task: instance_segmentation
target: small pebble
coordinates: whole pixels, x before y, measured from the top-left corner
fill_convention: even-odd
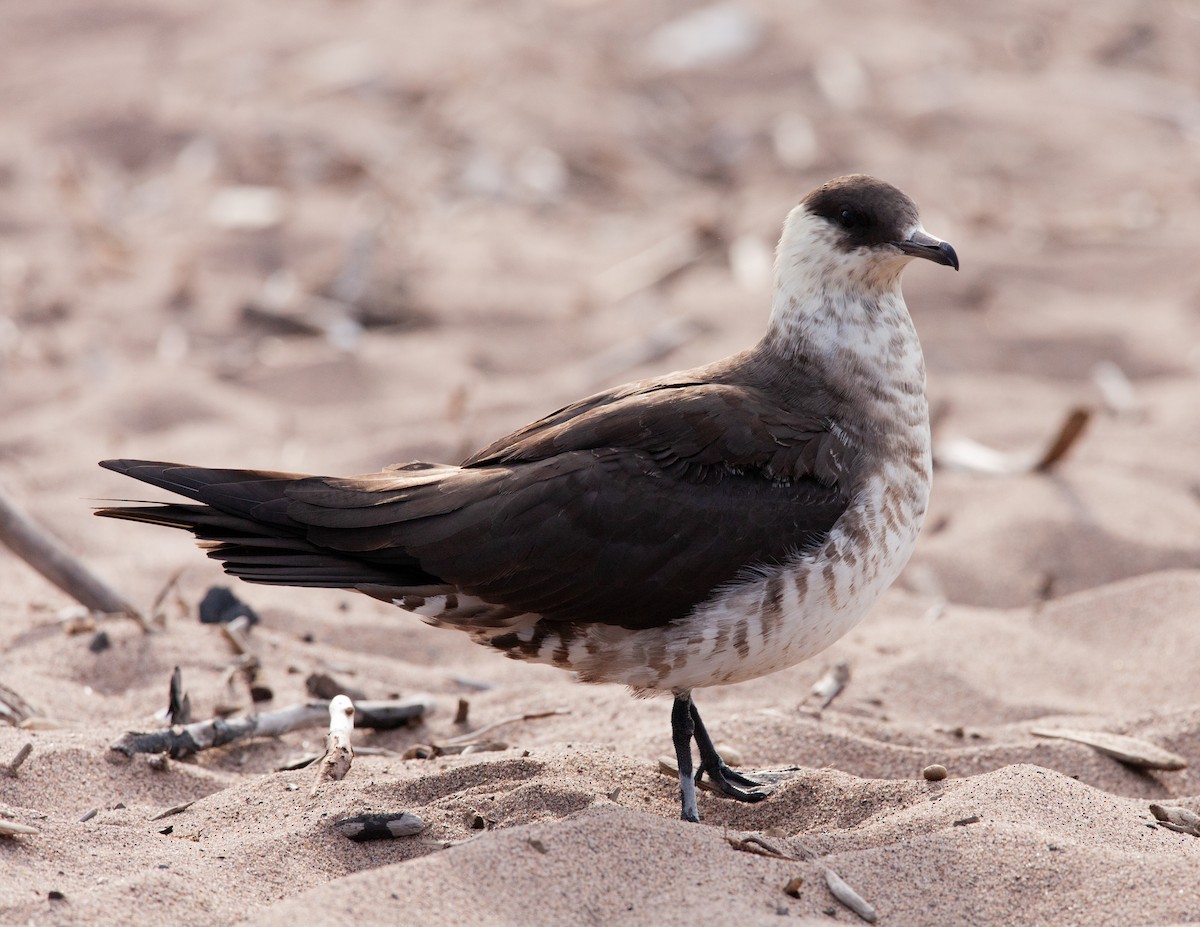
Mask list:
[[[801,896],[801,890],[804,881],[803,877],[797,876],[789,880],[785,885],[783,891],[791,897],[798,898]]]
[[[948,775],[948,771],[945,766],[938,764],[933,764],[926,767],[922,770],[922,774],[925,780],[933,782],[946,779]]]
[[[739,767],[743,765],[744,759],[741,751],[734,747],[723,744],[716,746],[718,754],[729,767]]]

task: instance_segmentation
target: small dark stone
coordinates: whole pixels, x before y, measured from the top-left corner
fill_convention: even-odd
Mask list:
[[[48,893],[48,899],[52,901],[60,901],[65,900],[65,895],[61,891],[55,890],[50,890]]]
[[[250,694],[253,702],[258,703],[269,701],[273,699],[273,690],[268,686],[261,684],[255,684],[250,687]]]
[[[94,635],[89,644],[88,650],[94,654],[98,654],[108,649],[112,646],[110,638],[106,631],[100,630]]]
[[[169,835],[173,833],[173,825],[169,825],[159,831],[159,833],[165,835]]]
[[[207,624],[228,623],[241,616],[246,616],[251,625],[258,623],[258,617],[254,610],[236,597],[228,587],[214,586],[208,590],[199,605],[199,617],[201,622]]]
[[[359,689],[345,684],[326,673],[313,673],[308,676],[305,681],[306,690],[311,697],[329,700],[340,694],[344,694],[353,701],[366,700],[366,693]]]

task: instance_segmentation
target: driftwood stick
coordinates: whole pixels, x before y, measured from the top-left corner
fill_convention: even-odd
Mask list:
[[[251,699],[255,703],[272,700],[273,696],[273,689],[263,677],[262,664],[249,639],[249,631],[254,623],[250,616],[243,614],[231,620],[220,624],[220,628],[237,653],[249,687]]]
[[[1092,409],[1084,407],[1078,407],[1070,410],[1053,439],[1034,466],[1033,471],[1042,473],[1049,472],[1063,459],[1083,434],[1092,416]]]
[[[0,487],[0,541],[53,584],[90,609],[109,614],[123,614],[135,619],[147,630],[146,623],[138,611],[87,568],[57,540],[19,508]]]
[[[15,726],[19,725],[27,719],[39,715],[37,711],[16,692],[0,683],[0,719]]]
[[[299,729],[321,725],[329,716],[329,702],[316,701],[276,711],[231,719],[218,718],[154,732],[129,732],[111,746],[111,750],[129,757],[139,753],[166,753],[177,759],[192,755],[200,751],[255,737],[274,737]],[[358,705],[358,720],[361,727],[376,729],[391,729],[420,718],[433,706],[429,698],[417,697],[398,701],[363,702]]]
[[[835,872],[827,867],[824,871],[826,883],[832,895],[840,902],[856,914],[865,922],[874,923],[877,919],[876,909],[870,904],[853,888]]]
[[[466,744],[479,739],[483,735],[503,726],[514,723],[540,719],[552,716],[570,714],[570,708],[560,707],[552,710],[516,715],[500,719],[471,732],[451,738],[445,741],[446,745]]]
[[[14,759],[0,767],[0,774],[10,778],[15,778],[17,774],[18,769],[33,751],[33,747],[32,743],[27,742],[19,750]]]
[[[0,837],[10,837],[16,835],[36,835],[40,833],[37,829],[11,820],[0,820]]]
[[[177,589],[179,580],[187,567],[178,567],[169,577],[151,604],[149,621],[157,627],[165,627],[166,621],[166,612],[164,607],[168,596],[174,592],[176,603],[180,606],[180,610],[186,610],[181,597]]]
[[[350,770],[354,754],[351,740],[354,724],[355,709],[351,700],[345,695],[337,695],[329,702],[328,709],[330,721],[326,744],[326,752],[321,761],[318,772],[317,787],[325,779],[340,781]]]

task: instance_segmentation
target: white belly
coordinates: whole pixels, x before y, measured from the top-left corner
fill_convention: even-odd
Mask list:
[[[747,680],[786,668],[826,649],[858,623],[882,592],[894,581],[911,556],[924,516],[929,487],[928,470],[919,478],[886,471],[870,481],[818,550],[798,557],[784,565],[735,583],[696,608],[688,618],[661,628],[632,631],[604,626],[589,627],[586,639],[572,642],[569,663],[587,681],[622,683],[641,690],[682,690]]]

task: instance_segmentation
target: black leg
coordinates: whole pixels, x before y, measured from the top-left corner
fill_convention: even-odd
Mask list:
[[[755,802],[762,800],[770,794],[769,790],[761,788],[763,783],[739,774],[728,767],[717,752],[694,704],[689,699],[690,713],[694,736],[700,756],[700,765],[696,775],[697,783],[703,774],[707,773],[714,786],[725,795],[740,801]],[[743,789],[737,786],[749,787]]]
[[[762,788],[763,784],[740,774],[729,768],[719,756],[691,698],[690,692],[676,694],[672,710],[672,733],[679,773],[682,809],[681,819],[698,823],[700,819],[696,799],[696,786],[706,773],[715,787],[727,797],[746,802],[757,802],[768,796],[770,790]],[[699,768],[694,771],[691,747],[694,738],[700,757]]]
[[[689,691],[675,696],[671,717],[672,725],[672,733],[680,779],[682,809],[681,818],[687,821],[698,823],[699,819],[693,773],[691,746],[694,731],[693,722],[694,712]]]

